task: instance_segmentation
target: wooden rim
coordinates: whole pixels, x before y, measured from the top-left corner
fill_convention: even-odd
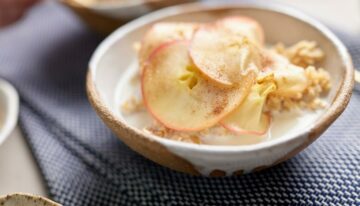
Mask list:
[[[107,126],[111,128],[113,132],[132,149],[146,158],[163,165],[166,165],[172,169],[194,175],[200,175],[195,169],[192,164],[180,157],[168,151],[164,146],[153,140],[144,135],[139,134],[133,131],[130,127],[118,120],[100,100],[99,95],[94,84],[93,85],[92,76],[90,72],[88,72],[87,77],[87,81],[86,85],[88,98],[91,104],[95,109],[97,113]]]
[[[17,201],[17,203],[24,203],[20,205],[27,205],[27,202],[19,202],[22,201],[28,201],[32,200],[36,201],[36,205],[47,206],[61,206],[61,204],[55,202],[47,198],[36,195],[29,194],[23,193],[16,193],[12,194],[9,194],[4,196],[0,196],[0,205],[5,205],[7,201],[11,200],[12,199],[16,199]]]

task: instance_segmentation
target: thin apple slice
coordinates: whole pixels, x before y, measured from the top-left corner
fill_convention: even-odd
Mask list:
[[[194,63],[201,71],[201,72],[211,80],[224,86],[233,86],[241,82],[242,77],[250,72],[259,70],[262,64],[262,57],[259,49],[249,41],[247,37],[234,34],[224,29],[223,27],[215,25],[206,25],[197,30],[194,35],[190,45],[190,55]]]
[[[298,98],[301,93],[306,89],[308,85],[308,81],[304,69],[300,67],[290,63],[288,59],[274,52],[269,51],[271,52],[267,52],[268,57],[272,60],[272,64],[268,67],[270,67],[270,71],[274,73],[274,79],[277,85],[277,89],[274,93],[275,95],[294,98]]]
[[[198,131],[212,126],[229,113],[238,107],[238,106],[247,95],[255,80],[255,73],[250,73],[243,77],[241,83],[236,87],[226,88],[228,87],[220,87],[207,79],[201,74],[192,62],[188,54],[189,41],[173,41],[175,42],[166,43],[154,50],[144,68],[142,75],[142,93],[145,105],[151,115],[157,120],[165,126],[172,129],[182,131]]]
[[[139,51],[139,55],[140,65],[141,65],[146,61],[153,50],[162,44],[169,41],[178,40],[186,40],[191,38],[194,32],[199,25],[200,24],[194,23],[186,23],[178,22],[174,23],[170,22],[165,22],[161,23],[157,23],[152,26],[147,32],[143,38],[141,42],[141,46]]]
[[[270,127],[272,118],[271,119],[271,115],[267,113],[263,113],[258,121],[256,126],[252,127],[248,127],[251,125],[247,125],[247,120],[248,121],[251,122],[251,120],[245,119],[241,121],[246,121],[246,122],[239,122],[231,124],[232,123],[221,124],[223,127],[232,132],[238,135],[251,135],[260,136],[265,135],[268,131]]]
[[[255,20],[249,17],[241,16],[229,16],[231,17],[226,17],[218,21],[217,20],[217,24],[221,25],[226,29],[232,32],[237,34],[246,36],[254,43],[258,46],[263,46],[264,44],[264,33],[263,29],[259,23]]]
[[[240,106],[236,110],[226,117],[221,121],[221,125],[233,132],[237,134],[241,134],[264,135],[268,131],[271,120],[271,115],[263,112],[264,105],[268,94],[276,90],[276,85],[272,82],[265,82],[261,84],[255,84],[251,89],[251,91]]]

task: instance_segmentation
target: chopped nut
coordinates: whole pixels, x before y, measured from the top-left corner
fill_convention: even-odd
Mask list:
[[[144,108],[143,101],[137,99],[133,96],[130,98],[121,105],[121,111],[126,114],[130,114],[136,112],[138,112],[144,110]]]
[[[281,43],[279,43],[275,45],[274,50],[278,53],[288,58],[290,62],[296,65],[303,67],[307,67],[316,63],[320,61],[324,58],[324,53],[321,49],[317,47],[317,43],[313,41],[305,41],[305,40],[297,43],[287,48]]]

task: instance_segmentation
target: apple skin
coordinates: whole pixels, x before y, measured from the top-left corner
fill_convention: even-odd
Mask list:
[[[255,80],[256,74],[250,73],[243,78],[242,84],[236,87],[228,88],[217,85],[205,78],[192,62],[188,52],[189,41],[174,40],[176,41],[164,43],[154,50],[145,64],[143,72],[141,76],[141,88],[144,104],[148,111],[158,122],[171,129],[179,131],[199,131],[214,126],[223,118],[239,106],[249,92]],[[196,78],[196,84],[190,88],[191,81],[183,81],[182,77]]]
[[[263,29],[261,25],[255,20],[249,17],[237,15],[238,16],[232,16],[226,17],[217,21],[216,24],[222,25],[225,28],[232,32],[239,33],[237,34],[245,35],[250,39],[258,46],[264,46],[265,40],[264,30]]]

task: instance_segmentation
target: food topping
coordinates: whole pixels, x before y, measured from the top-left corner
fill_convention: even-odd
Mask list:
[[[174,22],[154,24],[141,41],[136,47],[139,55],[139,61],[141,72],[141,81],[142,101],[128,100],[123,106],[124,113],[137,112],[142,106],[142,102],[146,109],[156,121],[153,125],[147,126],[145,130],[155,135],[171,139],[199,144],[203,143],[202,137],[206,136],[204,143],[209,140],[209,132],[218,131],[225,136],[234,135],[239,138],[244,135],[248,138],[259,136],[259,140],[267,134],[271,125],[274,112],[283,112],[302,109],[314,110],[326,107],[326,103],[321,98],[328,92],[331,87],[330,75],[325,69],[315,67],[324,59],[324,54],[314,41],[301,41],[287,48],[281,42],[273,47],[264,47],[264,31],[258,22],[248,17],[240,16],[234,16],[221,19],[212,23],[184,23]]]

